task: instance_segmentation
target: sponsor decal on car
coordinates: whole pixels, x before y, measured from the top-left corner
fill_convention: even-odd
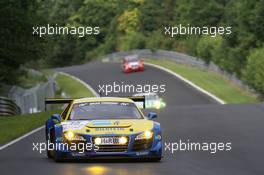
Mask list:
[[[147,151],[143,151],[145,152],[137,152],[136,155],[139,156],[146,155],[150,153]]]
[[[110,121],[95,121],[91,123],[95,126],[106,125],[112,125],[112,122]]]
[[[123,128],[117,127],[119,128],[116,127],[114,128],[95,128],[95,131],[122,131],[125,129]]]
[[[63,128],[63,131],[74,130],[79,130],[86,126],[89,122],[90,124],[90,121],[70,121],[68,122],[63,122],[61,123]]]

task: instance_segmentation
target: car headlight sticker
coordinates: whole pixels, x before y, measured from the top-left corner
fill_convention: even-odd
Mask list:
[[[73,131],[67,131],[69,132],[65,132],[64,135],[67,140],[72,141],[72,140],[85,141],[85,138],[72,132]]]

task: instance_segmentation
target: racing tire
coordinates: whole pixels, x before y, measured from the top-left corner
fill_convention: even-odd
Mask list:
[[[151,158],[150,161],[153,162],[160,162],[162,158],[163,157],[154,157],[156,158]]]
[[[63,162],[63,159],[57,155],[56,151],[54,151],[54,157],[53,158],[55,162]]]
[[[46,154],[49,159],[51,159],[52,158],[52,154],[50,150],[46,149]],[[48,136],[48,132],[47,125],[46,126],[46,133],[45,131],[46,135],[46,143],[48,146],[48,140],[49,140]]]
[[[51,128],[50,131],[50,140],[49,138],[50,143],[56,144],[55,143],[55,132],[54,128]],[[50,159],[51,158],[55,159],[56,150],[48,150],[47,148],[47,155]]]
[[[51,151],[47,149],[46,152],[47,156],[49,159],[53,158],[52,155]]]
[[[59,157],[56,151],[57,150],[52,150],[54,151],[50,151],[46,152],[49,153],[47,155],[51,157],[49,158],[54,158],[52,159],[56,162],[62,162],[63,160],[60,156]],[[55,131],[53,127],[50,131],[50,142],[54,144],[55,144]]]

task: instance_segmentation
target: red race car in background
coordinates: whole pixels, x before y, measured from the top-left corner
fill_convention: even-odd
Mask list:
[[[122,68],[123,72],[127,73],[132,72],[140,71],[144,71],[144,62],[142,58],[138,58],[140,57],[137,55],[129,55],[131,56],[127,56],[123,58],[122,63]]]

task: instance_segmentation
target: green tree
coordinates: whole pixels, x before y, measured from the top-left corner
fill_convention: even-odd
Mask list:
[[[140,13],[140,14],[139,18],[142,25],[142,29],[144,33],[151,32],[156,30],[160,30],[161,26],[161,22],[160,18],[162,13],[160,8],[162,4],[163,3],[159,0],[146,0],[143,5],[139,7]]]
[[[137,49],[144,49],[145,47],[145,36],[143,34],[135,32],[132,32],[126,35],[122,38],[120,38],[120,43],[123,43],[119,45],[119,50],[128,51],[128,50]]]
[[[36,11],[38,8],[39,3],[35,1],[31,0],[2,0],[0,3],[0,14],[1,12],[0,23],[1,26],[0,31],[0,82],[2,83],[13,84],[17,83],[18,78],[21,72],[20,67],[25,64],[33,60],[38,60],[41,56],[45,50],[45,45],[44,40],[38,37],[33,36],[32,33],[33,31],[31,27],[38,23],[38,20],[42,20]]]
[[[205,36],[201,38],[197,45],[197,53],[200,58],[202,58],[208,65],[213,59],[214,53],[220,46],[222,42],[222,38],[218,36],[218,37],[213,38],[209,36]],[[218,60],[214,60],[216,62],[218,62]]]
[[[242,76],[245,81],[260,93],[264,94],[264,47],[261,48],[255,49],[254,49],[249,55],[247,59],[247,64],[243,72]]]
[[[211,0],[200,0],[199,2],[196,0],[178,0],[177,14],[179,17],[179,22],[185,24],[190,24],[194,26],[216,26],[221,20],[224,13],[225,1]]]
[[[136,8],[133,9],[124,11],[123,14],[120,15],[117,20],[118,20],[118,27],[117,25],[118,30],[124,34],[129,34],[133,32],[137,32],[140,28],[139,13],[141,12]]]

